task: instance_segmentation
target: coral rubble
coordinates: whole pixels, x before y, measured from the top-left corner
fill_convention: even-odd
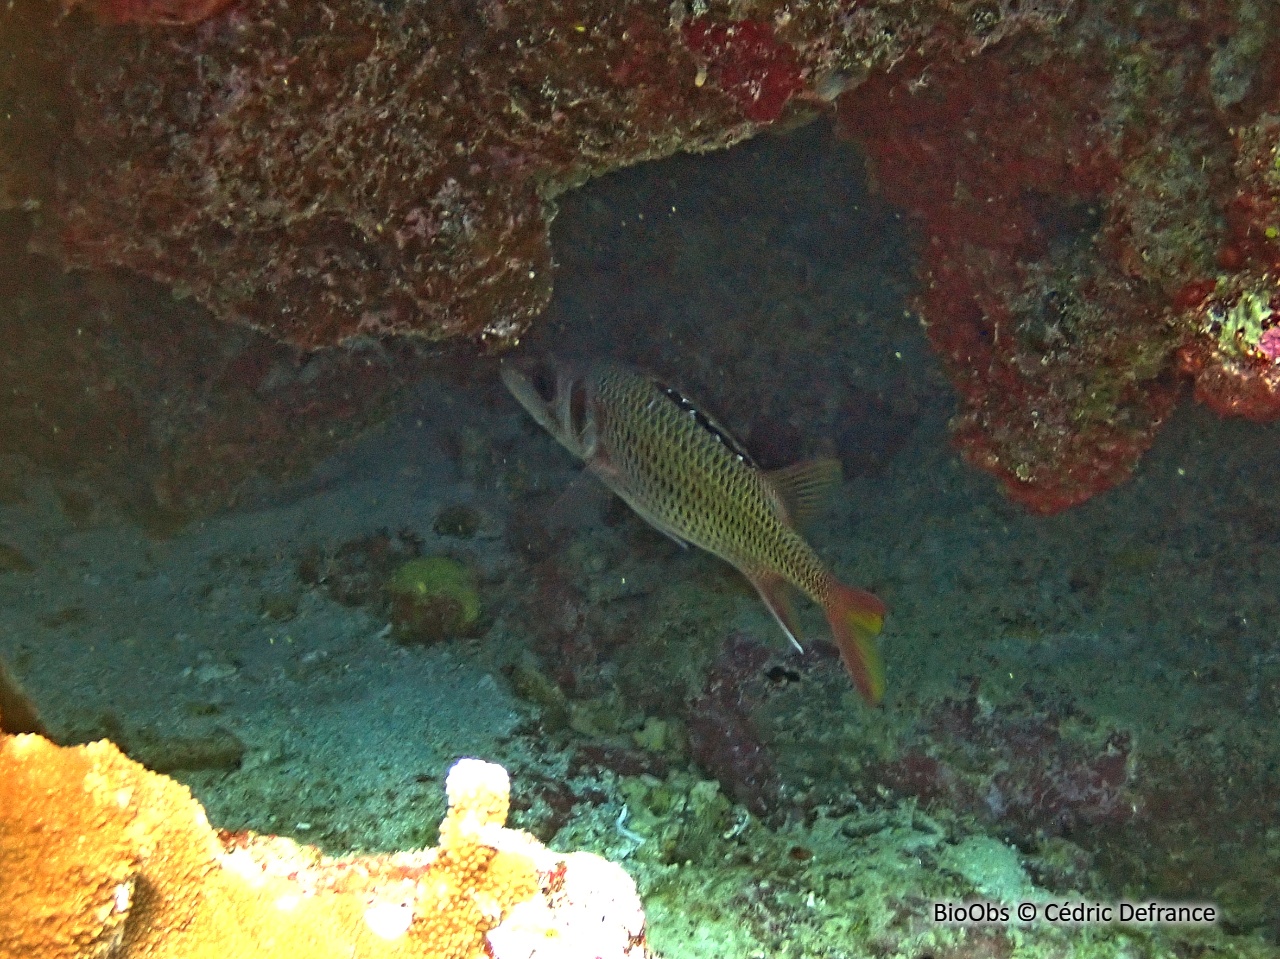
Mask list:
[[[1004,709],[984,710],[976,695],[935,705],[924,722],[928,735],[874,772],[880,783],[901,794],[917,796],[924,804],[940,801],[952,809],[963,809],[1026,842],[1030,837],[1064,835],[1084,825],[1127,824],[1140,812],[1141,798],[1136,786],[1132,737],[1126,732],[1106,729],[1088,741],[1079,734],[1065,736],[1061,719],[1050,715],[1012,715]]]
[[[689,702],[686,717],[692,755],[698,765],[719,780],[736,800],[760,816],[772,811],[779,798],[779,781],[770,757],[748,714],[747,703],[752,694],[750,678],[761,672],[768,657],[768,650],[741,635],[729,638],[713,666],[702,693]]]
[[[589,854],[553,854],[527,835],[504,827],[510,798],[507,773],[494,764],[464,758],[453,767],[446,782],[449,806],[435,850],[332,859],[284,838],[215,832],[186,788],[129,760],[107,741],[64,749],[35,734],[0,737],[0,949],[0,954],[39,959],[87,956],[408,956],[440,959],[537,957],[554,946],[557,955],[644,959],[643,914],[632,882],[620,868]]]

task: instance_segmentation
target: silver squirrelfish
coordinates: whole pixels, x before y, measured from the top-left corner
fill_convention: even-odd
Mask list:
[[[824,490],[839,480],[839,461],[820,460],[769,472],[762,471],[727,431],[676,390],[638,371],[606,364],[577,368],[549,361],[541,363],[505,363],[500,377],[522,407],[645,520],[681,544],[693,544],[732,564],[752,583],[789,638],[799,648],[786,587],[788,583],[823,608],[844,663],[863,697],[873,705],[880,701],[886,684],[876,641],[886,609],[876,596],[839,583],[796,529],[796,524],[820,504]]]

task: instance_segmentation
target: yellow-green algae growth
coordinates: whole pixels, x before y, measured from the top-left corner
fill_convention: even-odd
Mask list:
[[[402,564],[394,571],[386,587],[391,603],[391,617],[397,639],[406,642],[434,642],[453,637],[476,635],[480,624],[481,605],[475,573],[467,565],[453,558],[439,555],[412,559]]]

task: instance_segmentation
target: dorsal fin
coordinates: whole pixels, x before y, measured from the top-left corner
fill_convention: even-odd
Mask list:
[[[766,477],[783,504],[787,517],[794,526],[801,527],[822,511],[831,492],[841,482],[841,465],[839,460],[833,457],[824,457],[766,472]]]
[[[682,410],[692,416],[698,425],[713,436],[737,457],[748,465],[754,468],[756,464],[744,445],[713,417],[678,389],[652,376],[651,381],[657,389]]]

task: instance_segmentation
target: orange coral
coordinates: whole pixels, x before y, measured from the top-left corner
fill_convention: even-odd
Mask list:
[[[467,959],[490,955],[484,938],[517,903],[547,899],[547,877],[563,875],[566,860],[526,834],[504,828],[510,794],[505,769],[468,759],[456,764],[448,780],[449,807],[438,848],[409,853],[331,859],[284,838],[215,832],[185,786],[134,763],[107,741],[63,749],[37,735],[0,736],[0,914],[0,955],[39,959],[130,957],[198,959],[295,957]],[[632,939],[643,956],[642,924]],[[623,893],[638,903],[624,877]]]
[[[462,759],[451,769],[446,782],[449,809],[439,831],[440,845],[435,867],[425,881],[423,896],[413,922],[413,935],[437,948],[441,956],[468,958],[485,956],[484,933],[498,925],[503,916],[516,903],[533,898],[539,891],[534,863],[526,852],[496,848],[511,831],[503,829],[509,809],[509,780],[503,767],[473,759]]]

